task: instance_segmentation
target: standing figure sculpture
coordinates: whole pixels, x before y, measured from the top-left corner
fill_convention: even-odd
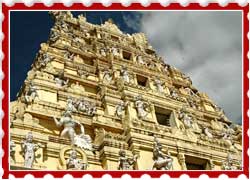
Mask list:
[[[28,168],[32,168],[34,160],[35,160],[35,153],[38,149],[42,147],[43,146],[39,143],[37,144],[33,143],[33,136],[31,132],[30,132],[26,135],[26,139],[23,141],[21,143],[22,152],[24,153],[24,167]]]
[[[75,103],[73,99],[72,98],[68,98],[67,101],[65,112],[66,111],[70,113],[78,111],[77,110],[75,107]]]
[[[118,170],[132,170],[135,168],[133,167],[136,162],[136,161],[138,157],[137,155],[134,155],[133,158],[130,158],[126,156],[126,154],[125,150],[120,150],[119,153],[120,158],[119,156],[118,166]]]
[[[85,134],[84,126],[72,118],[71,112],[67,111],[65,111],[63,116],[61,117],[59,121],[58,121],[56,117],[54,117],[54,120],[57,126],[59,127],[63,126],[64,129],[62,131],[60,135],[62,137],[67,137],[70,139],[71,145],[76,145],[76,146],[81,148],[84,149],[92,150],[92,143],[91,139],[89,135]],[[75,130],[77,126],[80,127],[80,134],[76,134],[76,130]]]
[[[116,108],[115,114],[117,117],[122,118],[123,116],[123,110],[124,112],[126,105],[127,107],[127,103],[124,103],[123,101],[117,104],[115,110]]]
[[[233,159],[230,153],[228,153],[227,158],[223,163],[222,165],[222,169],[225,170],[237,170],[237,168],[238,167],[234,166],[233,161]]]
[[[54,120],[55,124],[59,127],[63,126],[64,129],[62,131],[60,136],[63,137],[68,137],[70,140],[71,144],[74,144],[75,130],[77,124],[78,124],[72,117],[71,112],[67,111],[65,111],[63,116],[61,117],[59,121],[58,121],[56,117],[54,117]]]
[[[112,47],[111,50],[110,50],[114,57],[118,57],[120,55],[118,49],[114,47]]]
[[[142,56],[138,55],[140,56],[137,56],[137,60],[136,58],[138,64],[141,65],[146,65],[145,61],[143,60]]]
[[[154,82],[158,92],[161,93],[165,92],[164,91],[163,83],[162,83],[160,79],[155,79],[155,82]]]
[[[55,78],[55,82],[58,87],[61,88],[66,87],[69,81],[69,79],[65,80],[64,79],[64,71],[61,72],[57,75],[59,76]]]
[[[162,146],[156,137],[154,137],[154,142],[153,157],[154,163],[152,169],[152,170],[156,169],[157,170],[169,170],[173,169],[173,159],[169,154],[169,153],[166,154],[162,152]]]
[[[45,67],[47,64],[48,63],[53,59],[48,53],[46,53],[42,55],[42,58],[40,62],[41,67]]]
[[[38,97],[37,88],[33,85],[33,81],[32,83],[31,81],[28,87],[28,90],[25,94],[25,101],[28,102],[34,102],[35,98]]]
[[[189,115],[187,113],[185,108],[181,108],[178,114],[178,119],[182,121],[183,122],[186,129],[192,128],[193,122],[192,117]]]
[[[15,162],[15,147],[16,147],[15,143],[11,138],[10,143],[10,160],[11,162]]]
[[[139,119],[145,119],[147,118],[149,105],[147,102],[144,102],[141,95],[140,95],[136,97],[135,98],[135,106],[137,110],[137,114]]]
[[[120,72],[121,72],[122,80],[123,78],[124,82],[129,83],[130,81],[129,74],[127,68],[128,67],[122,66],[122,68]]]
[[[77,151],[73,149],[70,154],[70,156],[68,160],[67,158],[66,165],[67,169],[72,170],[86,170],[87,168],[87,164],[83,162],[82,161],[82,160],[77,158]]]
[[[110,72],[106,67],[103,72],[103,80],[104,84],[109,84],[111,82],[112,78],[112,72]]]

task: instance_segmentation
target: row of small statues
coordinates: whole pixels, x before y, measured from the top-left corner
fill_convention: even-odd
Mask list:
[[[70,99],[68,99],[67,102],[67,109],[72,109],[69,111],[75,112],[77,111],[87,113],[89,115],[94,115],[96,112],[96,106],[95,104],[85,100],[84,99],[80,100],[74,99],[76,100]],[[26,103],[32,103],[37,97],[39,100],[39,96],[37,90],[38,90],[34,85],[32,81],[28,84],[28,89],[24,95]]]
[[[173,168],[173,159],[170,155],[168,151],[165,154],[162,150],[162,146],[158,139],[155,136],[154,140],[153,153],[153,158],[154,162],[151,169],[154,170],[154,169],[159,170],[172,170]],[[36,157],[35,152],[40,148],[44,148],[44,146],[40,143],[34,143],[33,140],[33,135],[30,131],[26,136],[25,141],[24,139],[21,143],[21,153],[23,154],[24,160],[24,167],[28,168],[32,168],[34,162]],[[135,169],[135,164],[137,160],[138,156],[134,155],[132,158],[127,156],[125,150],[120,150],[119,155],[120,156],[118,162],[118,170],[131,170]],[[87,163],[82,161],[82,160],[77,158],[77,151],[73,149],[70,154],[70,157],[66,160],[67,169],[77,169],[82,170],[87,168]],[[222,167],[225,170],[233,170],[240,169],[243,167],[237,167],[233,161],[232,157],[229,153],[227,159],[223,162]],[[15,161],[15,149],[16,145],[15,144],[11,139],[10,144],[10,155],[11,161]],[[75,133],[73,129],[67,128],[69,135],[71,129],[71,132]],[[242,166],[240,161],[238,161],[237,160],[238,166]],[[69,124],[64,124],[65,126],[63,127],[67,126]],[[64,127],[64,131],[66,132]]]
[[[193,92],[193,90],[188,87],[184,88],[183,88],[186,93],[191,96],[191,97],[187,99],[188,102],[191,107],[195,108],[200,110],[202,108],[197,104],[198,103],[192,99],[200,97],[197,94]],[[120,73],[121,78],[124,82],[128,84],[130,83],[134,84],[134,78],[128,71],[127,67],[123,65],[121,68]],[[64,73],[62,70],[55,78],[55,81],[56,85],[60,88],[66,87],[68,84],[68,79],[65,80]],[[109,84],[112,82],[113,78],[113,73],[112,71],[105,68],[102,73],[103,73],[103,80],[104,84]],[[157,92],[158,92],[164,95],[166,86],[165,83],[158,78],[155,78],[154,82]],[[47,63],[54,59],[52,57],[46,53],[40,56],[42,56],[43,57],[39,58],[39,63],[38,67],[45,67]],[[174,99],[179,100],[183,99],[179,94],[174,88],[170,88],[170,97]],[[78,69],[79,74],[82,78],[82,76],[87,77],[89,73],[83,73],[82,69]],[[73,54],[70,55],[70,53],[66,53],[64,54],[70,57],[68,58],[72,58],[73,56],[72,57]],[[168,65],[164,64],[165,68],[163,69],[169,69]]]
[[[26,136],[25,140],[21,142],[22,153],[24,158],[24,167],[28,168],[32,168],[35,161],[36,155],[36,151],[40,148],[44,148],[43,144],[33,142],[33,135],[30,131]],[[169,170],[173,169],[172,164],[173,166],[173,159],[168,153],[166,154],[162,152],[162,146],[156,138],[155,139],[153,150],[153,156],[154,164],[152,165],[152,169],[161,170]],[[87,163],[82,161],[82,159],[77,158],[77,151],[73,148],[70,153],[69,157],[66,161],[66,167],[67,169],[76,170],[86,170],[88,165]],[[120,150],[119,155],[120,156],[118,162],[118,170],[131,170],[136,168],[134,167],[138,157],[137,155],[134,155],[133,158],[128,157],[125,150]],[[11,139],[10,144],[10,156],[11,160],[15,162],[15,149],[16,145],[15,144]]]

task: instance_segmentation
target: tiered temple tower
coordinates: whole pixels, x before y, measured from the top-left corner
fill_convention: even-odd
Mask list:
[[[10,169],[87,170],[127,170],[131,169],[138,170],[162,169],[169,170],[226,170],[241,169],[242,147],[242,127],[234,124],[226,117],[222,109],[217,106],[207,95],[193,87],[191,79],[174,67],[167,64],[156,54],[143,33],[125,34],[110,20],[101,25],[89,24],[81,14],[77,19],[69,12],[58,12],[50,12],[55,21],[48,41],[42,44],[16,100],[10,103]]]

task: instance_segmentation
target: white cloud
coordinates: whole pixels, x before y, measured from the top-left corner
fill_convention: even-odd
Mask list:
[[[241,22],[241,12],[213,12],[169,11],[167,12],[144,12],[141,21],[141,31],[145,32],[150,42],[167,63],[176,67],[186,74],[190,76],[195,87],[201,91],[207,93],[217,104],[223,108],[230,119],[235,122],[239,122],[241,115],[241,106],[242,86],[241,79],[242,67]]]

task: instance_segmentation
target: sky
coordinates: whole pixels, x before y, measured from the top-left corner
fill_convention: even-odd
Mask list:
[[[242,31],[241,12],[233,11],[209,11],[205,12],[197,11],[172,11],[136,12],[130,11],[102,12],[88,11],[86,12],[73,12],[74,17],[83,13],[89,22],[96,24],[100,24],[111,18],[123,32],[128,33],[144,32],[150,43],[165,62],[181,70],[182,72],[191,77],[194,86],[199,90],[207,93],[210,98],[219,106],[223,108],[226,114],[233,122],[241,124],[242,118],[241,108],[242,106],[242,43]],[[11,13],[10,24],[10,71],[11,75],[10,80],[10,97],[11,101],[15,100],[16,95],[23,83],[34,59],[36,54],[40,48],[40,44],[48,39],[50,30],[53,24],[51,17],[49,17],[48,12],[22,12],[16,11]]]

